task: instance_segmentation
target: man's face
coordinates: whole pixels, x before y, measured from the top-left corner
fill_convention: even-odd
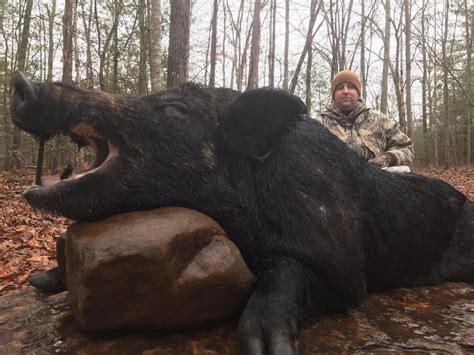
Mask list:
[[[334,101],[336,105],[341,111],[346,112],[350,112],[356,108],[359,97],[358,91],[354,85],[350,83],[340,83],[336,88],[334,92]]]

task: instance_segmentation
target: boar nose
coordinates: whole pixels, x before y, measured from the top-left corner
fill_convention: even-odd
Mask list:
[[[19,72],[14,72],[11,78],[11,109],[12,113],[17,112],[27,101],[34,100],[36,97],[35,90],[33,85],[23,74]]]

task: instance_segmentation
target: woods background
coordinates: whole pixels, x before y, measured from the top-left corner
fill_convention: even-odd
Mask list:
[[[51,80],[121,94],[145,94],[158,91],[185,81],[193,81],[208,86],[227,87],[239,90],[265,86],[285,88],[301,97],[313,115],[329,103],[331,78],[341,69],[352,69],[361,76],[364,96],[369,105],[390,115],[414,141],[416,164],[446,167],[455,166],[469,166],[472,161],[472,123],[474,70],[472,66],[472,36],[474,29],[474,7],[471,0],[313,0],[309,1],[271,0],[192,0],[0,0],[0,116],[0,169],[9,171],[35,164],[37,145],[33,138],[13,127],[9,112],[10,78],[12,71],[21,71],[34,80]],[[78,152],[67,137],[56,137],[48,142],[45,151],[45,168],[55,173],[69,163],[77,165],[86,164],[92,153],[86,149]]]

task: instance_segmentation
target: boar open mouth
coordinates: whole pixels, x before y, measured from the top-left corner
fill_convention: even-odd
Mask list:
[[[85,100],[91,101],[96,97],[100,97],[99,93],[90,93],[58,84],[39,84],[29,80],[17,71],[12,75],[11,84],[11,107],[12,121],[16,126],[38,138],[40,142],[40,148],[38,154],[36,179],[34,189],[53,185],[63,180],[67,183],[77,180],[87,175],[99,172],[118,155],[118,148],[96,128],[94,120],[94,112],[87,111],[87,107],[80,103]],[[74,171],[73,164],[69,164],[61,175],[42,178],[42,171],[44,144],[47,139],[60,134],[69,136],[73,142],[77,144],[79,149],[89,145],[95,153],[95,160],[83,171]],[[63,112],[63,115],[58,115],[54,111]]]
[[[95,156],[94,160],[87,170],[78,175],[73,175],[74,179],[96,171],[118,155],[118,150],[116,146],[112,144],[109,139],[105,138],[94,129],[93,124],[82,122],[75,125],[70,129],[72,141],[78,142],[79,149],[85,146],[90,146],[94,150]]]
[[[55,184],[61,181],[68,180],[70,181],[75,180],[92,173],[97,172],[107,165],[108,165],[111,160],[118,156],[118,148],[109,140],[96,131],[92,123],[80,122],[81,123],[74,124],[66,134],[70,136],[72,141],[77,144],[79,149],[88,146],[92,148],[96,157],[93,161],[85,170],[79,171],[74,170],[72,165],[68,166],[60,175],[50,176],[43,178],[41,175],[42,168],[38,169],[35,186],[34,184],[31,189],[35,189]],[[38,166],[41,167],[43,163],[41,152],[38,156]]]

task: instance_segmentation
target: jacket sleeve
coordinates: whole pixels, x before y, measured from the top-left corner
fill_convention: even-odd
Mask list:
[[[315,118],[314,116],[315,120],[322,124],[326,126],[324,121],[324,117],[322,113],[318,112],[315,116]]]
[[[411,140],[407,135],[400,131],[399,127],[397,123],[386,116],[384,118],[384,123],[386,135],[386,141],[385,152],[390,154],[396,158],[396,162],[392,165],[409,165],[413,162],[414,154],[413,144]]]

